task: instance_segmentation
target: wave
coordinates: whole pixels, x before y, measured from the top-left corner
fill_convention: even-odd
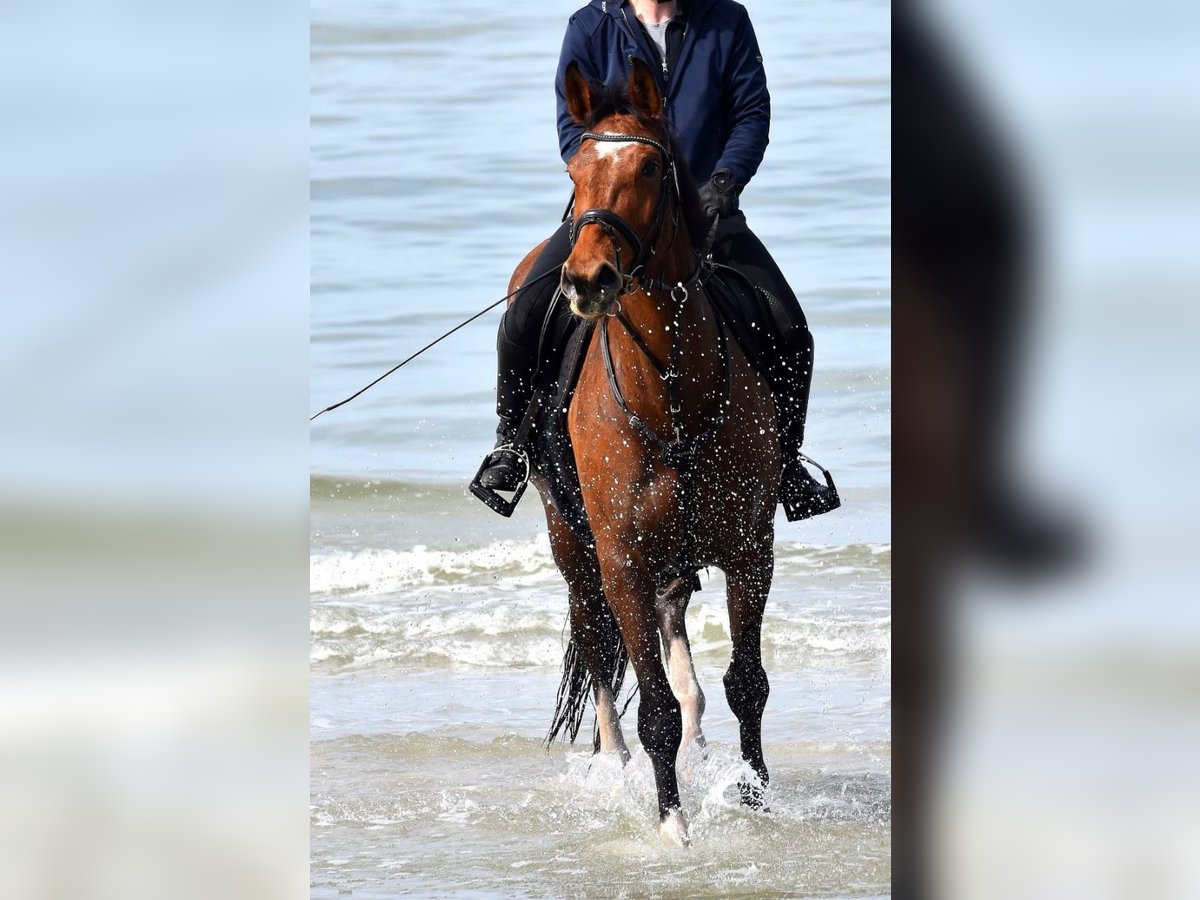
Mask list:
[[[310,660],[324,669],[345,670],[386,664],[427,667],[460,666],[477,668],[559,666],[568,638],[565,601],[553,612],[528,612],[507,605],[452,613],[429,613],[422,610],[383,613],[346,607],[315,607],[310,622]],[[763,657],[770,665],[791,664],[812,668],[831,663],[885,665],[890,658],[890,616],[883,615],[867,618],[817,613],[803,617],[769,614],[764,619],[762,642]],[[696,662],[727,658],[732,647],[726,610],[694,601],[686,622]]]
[[[310,475],[310,497],[314,500],[334,501],[339,500],[442,497],[449,499],[460,499],[464,492],[463,485],[456,481],[439,482],[377,478],[363,478],[358,476],[329,474]]]
[[[408,550],[371,550],[335,552],[311,558],[311,662],[324,670],[346,670],[379,665],[492,667],[559,666],[566,644],[567,590],[554,564],[548,539],[544,534],[525,541],[504,540],[461,550],[432,549],[421,544]],[[890,547],[855,544],[840,548],[781,545],[778,550],[777,577],[763,627],[763,651],[769,662],[808,666],[860,664],[881,665],[890,659],[890,613],[887,590]],[[696,660],[729,655],[731,634],[720,574],[714,571],[701,592],[693,597],[687,616],[688,632]]]
[[[541,576],[557,575],[547,535],[540,535],[529,541],[506,540],[461,550],[440,550],[421,545],[403,551],[374,549],[337,552],[314,556],[310,559],[310,591],[315,594],[345,593],[350,592],[379,596],[428,585],[453,584],[498,584],[516,579],[526,583]]]
[[[552,576],[556,583],[560,578],[551,553],[548,536],[543,533],[529,540],[503,540],[458,550],[432,549],[420,543],[408,550],[369,549],[316,554],[310,558],[310,591],[315,595],[351,592],[379,596],[422,586],[452,583],[503,585],[517,581],[527,586],[540,583],[541,576]],[[890,568],[891,544],[855,544],[828,546],[780,543],[776,548],[776,577],[817,571],[827,578],[857,577],[875,580],[885,586]]]

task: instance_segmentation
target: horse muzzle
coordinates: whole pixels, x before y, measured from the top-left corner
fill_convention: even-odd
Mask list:
[[[616,304],[623,290],[624,280],[616,268],[606,260],[593,268],[591,272],[585,274],[565,264],[559,286],[575,314],[585,319],[596,320],[607,314]]]

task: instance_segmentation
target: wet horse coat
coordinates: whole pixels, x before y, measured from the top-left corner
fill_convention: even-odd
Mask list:
[[[594,322],[565,423],[593,542],[571,529],[552,502],[546,472],[536,472],[533,479],[544,501],[555,560],[569,584],[571,641],[564,687],[567,706],[577,709],[580,693],[589,687],[596,707],[599,749],[629,759],[615,703],[627,657],[637,675],[640,697],[637,732],[654,768],[662,838],[672,844],[688,843],[675,772],[677,753],[692,740],[703,744],[701,720],[706,700],[696,679],[684,623],[697,566],[715,566],[726,572],[733,651],[724,682],[728,702],[739,722],[742,752],[765,786],[768,776],[761,748],[761,720],[769,688],[760,653],[762,616],[773,573],[773,517],[777,503],[780,462],[775,410],[768,387],[750,365],[738,343],[726,339],[704,285],[708,270],[697,266],[696,246],[705,229],[690,181],[680,171],[660,115],[661,99],[651,71],[638,62],[627,90],[617,95],[587,83],[573,65],[565,77],[569,109],[588,134],[568,167],[576,189],[574,247],[562,273],[562,289],[575,314]],[[536,248],[515,272],[511,287],[520,286],[540,248]],[[761,807],[761,785],[745,784],[742,798]],[[556,727],[573,731],[561,694]]]

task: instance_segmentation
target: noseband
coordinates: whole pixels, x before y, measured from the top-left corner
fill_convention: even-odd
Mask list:
[[[665,209],[669,186],[673,181],[678,197],[678,185],[674,159],[668,147],[654,139],[634,134],[586,132],[581,137],[581,141],[589,139],[604,142],[635,142],[654,147],[664,156],[664,169],[654,218],[644,235],[640,236],[624,218],[608,209],[589,209],[574,219],[570,229],[570,243],[573,248],[583,228],[588,225],[595,225],[601,228],[613,243],[617,259],[617,270],[627,291],[632,279],[638,275],[650,256],[655,252],[654,245],[658,238]],[[628,273],[622,270],[618,234],[631,249],[634,257]]]

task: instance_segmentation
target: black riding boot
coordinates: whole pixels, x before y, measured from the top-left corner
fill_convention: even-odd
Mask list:
[[[840,498],[829,472],[801,452],[803,442],[812,374],[813,344],[810,332],[805,326],[791,328],[783,340],[767,375],[775,398],[779,425],[781,455],[783,462],[780,486],[780,500],[788,521],[796,521],[834,510],[840,506]],[[826,483],[822,484],[811,475],[805,466],[806,461],[821,469]]]
[[[497,409],[499,421],[495,448],[485,460],[476,482],[489,491],[515,492],[528,475],[527,466],[515,445],[518,430],[532,397],[534,379],[537,366],[537,348],[514,342],[508,337],[506,323],[502,320],[497,339],[498,374],[497,379]]]

